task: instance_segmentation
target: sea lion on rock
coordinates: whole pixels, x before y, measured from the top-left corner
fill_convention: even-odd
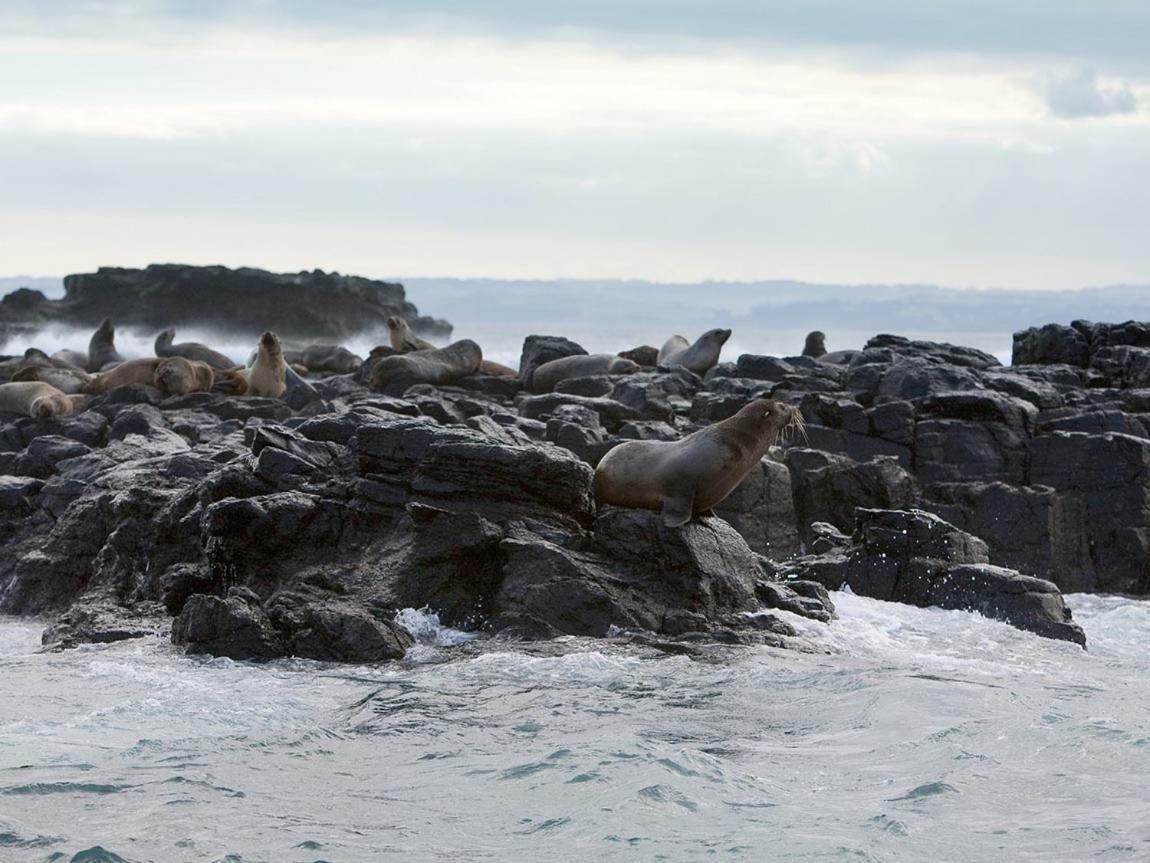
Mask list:
[[[207,363],[189,360],[182,357],[164,358],[157,364],[154,375],[154,384],[165,396],[184,395],[195,392],[209,392],[212,388],[216,378],[215,370]]]
[[[89,356],[85,353],[80,352],[67,349],[63,349],[52,354],[51,359],[62,362],[82,370],[86,370],[89,362]]]
[[[344,347],[337,345],[311,345],[299,351],[285,351],[285,360],[292,366],[300,365],[310,372],[319,372],[333,374],[350,374],[355,372],[363,365],[363,359]]]
[[[67,416],[73,414],[73,403],[66,394],[49,384],[41,382],[14,382],[0,385],[0,412],[20,414],[38,419],[42,419],[57,416]]]
[[[670,367],[681,366],[699,375],[703,375],[717,364],[723,346],[733,332],[729,329],[712,329],[700,336],[693,344],[689,344],[685,338],[679,335],[675,335],[669,338],[658,352],[657,363],[659,367]]]
[[[43,382],[51,385],[68,395],[84,392],[91,382],[92,376],[82,369],[74,368],[63,368],[52,365],[44,365],[33,363],[24,365],[11,375],[10,380],[14,382]]]
[[[238,368],[239,364],[221,353],[201,343],[195,342],[186,342],[173,344],[175,329],[169,328],[157,335],[154,345],[154,351],[157,357],[182,357],[186,359],[205,363],[214,369],[229,370]]]
[[[155,387],[165,396],[183,395],[194,392],[210,391],[216,379],[216,371],[204,363],[191,361],[181,357],[145,358],[126,361],[95,377],[84,391],[88,395],[103,394],[122,386],[143,385]]]
[[[10,375],[10,380],[17,382],[42,382],[52,385],[66,394],[83,393],[93,377],[81,368],[55,356],[50,357],[37,348],[29,348],[25,352],[22,362]]]
[[[121,386],[140,385],[154,386],[156,369],[161,360],[160,358],[143,358],[123,362],[108,371],[93,377],[91,382],[84,392],[91,395],[103,394]]]
[[[632,374],[640,371],[640,366],[633,361],[613,354],[586,354],[569,356],[549,361],[535,368],[529,386],[530,391],[534,393],[551,393],[559,382],[573,378],[617,374]]]
[[[802,428],[801,412],[779,401],[760,399],[749,403],[733,416],[676,441],[638,440],[626,441],[607,452],[596,468],[594,482],[596,500],[602,505],[662,510],[664,523],[669,527],[684,525],[693,515],[705,513],[724,499],[760,461],[777,439],[782,430],[791,426]]]
[[[115,330],[110,318],[105,317],[90,339],[89,344],[86,370],[91,373],[99,372],[109,365],[123,362],[123,358],[116,349],[114,343]]]
[[[817,359],[827,354],[825,343],[825,334],[820,331],[811,331],[806,337],[804,347],[802,352],[802,356],[809,357]]]
[[[417,384],[446,384],[477,373],[482,361],[482,352],[480,346],[472,340],[464,339],[439,349],[423,350],[385,357],[379,360],[372,371],[370,387],[373,391],[394,395],[399,395],[410,386]]]
[[[433,350],[437,347],[413,334],[407,321],[397,316],[389,316],[386,321],[389,331],[391,346],[401,353],[424,350]]]
[[[437,350],[436,346],[414,335],[411,331],[407,321],[397,316],[390,316],[386,322],[389,328],[390,339],[392,347],[399,353],[408,353],[429,350]],[[504,365],[486,360],[481,360],[477,373],[481,374],[504,377],[514,377],[519,373]]]
[[[269,331],[261,336],[258,352],[255,361],[246,371],[245,375],[248,384],[247,395],[280,398],[287,390],[287,377],[288,367],[283,355],[282,346],[277,335]]]

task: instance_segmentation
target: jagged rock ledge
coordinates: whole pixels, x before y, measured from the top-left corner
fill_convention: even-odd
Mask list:
[[[316,379],[314,400],[291,407],[281,401],[202,394],[165,400],[147,387],[124,388],[94,399],[83,414],[52,420],[12,419],[0,431],[0,612],[53,616],[46,640],[60,645],[132,637],[170,621],[173,637],[191,650],[248,658],[293,655],[340,661],[373,661],[401,656],[411,637],[395,617],[400,608],[428,606],[448,624],[521,638],[628,633],[661,643],[799,643],[790,624],[774,608],[828,622],[834,613],[824,589],[842,586],[883,599],[974,611],[1046,636],[1083,644],[1058,589],[1150,593],[1150,391],[1134,371],[1145,347],[1124,344],[1125,365],[1093,364],[1035,363],[1003,368],[993,357],[968,348],[881,335],[837,362],[745,355],[700,377],[682,369],[567,380],[551,394],[531,395],[515,379],[474,376],[452,387],[412,386],[398,398],[369,392],[355,374]],[[806,437],[784,441],[712,515],[670,531],[650,512],[596,508],[591,491],[592,466],[613,446],[626,439],[672,439],[730,415],[751,398],[765,395],[795,403],[807,418]],[[564,338],[528,337],[522,367],[583,350]],[[1150,326],[1109,327],[1107,339],[1140,340]]]
[[[439,337],[448,337],[453,327],[445,321],[420,315],[415,306],[406,300],[403,285],[319,270],[280,275],[255,268],[155,264],[142,269],[103,267],[92,273],[70,275],[64,278],[65,297],[49,301],[40,291],[17,289],[0,300],[0,335],[31,333],[51,324],[93,328],[107,315],[123,328],[154,332],[169,327],[197,327],[224,334],[254,335],[270,328],[286,340],[345,339],[364,333],[386,333],[386,318],[394,315],[406,319],[415,330]]]

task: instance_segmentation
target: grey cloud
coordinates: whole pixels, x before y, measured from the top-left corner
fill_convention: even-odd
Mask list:
[[[1058,117],[1071,119],[1135,113],[1139,108],[1138,99],[1127,83],[1122,82],[1109,86],[1103,85],[1092,70],[1081,70],[1054,80],[1047,90],[1047,101],[1051,113]]]
[[[135,33],[150,24],[161,24],[167,38],[193,34],[197,25],[265,30],[281,28],[315,34],[389,32],[410,28],[452,32],[483,32],[498,36],[534,36],[583,30],[640,50],[655,42],[709,40],[796,45],[826,45],[873,50],[878,56],[936,51],[1067,56],[1118,68],[1146,69],[1150,62],[1150,5],[1142,0],[946,0],[733,0],[585,0],[565,4],[524,0],[308,0],[53,0],[6,0],[0,7],[0,24],[9,30],[37,29],[47,33]]]

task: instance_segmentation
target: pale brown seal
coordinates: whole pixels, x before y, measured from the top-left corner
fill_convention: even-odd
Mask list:
[[[712,329],[700,336],[693,344],[689,344],[685,338],[679,335],[674,335],[667,340],[658,352],[657,363],[659,367],[670,367],[681,366],[699,375],[703,375],[717,364],[723,346],[731,335],[731,329]]]
[[[803,356],[817,359],[827,354],[827,350],[825,344],[825,334],[820,331],[811,331],[806,337],[802,355]]]
[[[154,375],[154,385],[164,394],[169,396],[184,395],[195,392],[207,392],[211,390],[215,381],[216,371],[205,362],[194,361],[181,357],[166,357],[157,364]]]
[[[534,393],[551,393],[559,382],[573,378],[599,375],[632,374],[640,371],[640,366],[633,361],[613,354],[581,354],[564,357],[546,362],[535,368],[528,388]]]
[[[694,514],[705,513],[725,498],[759,462],[776,441],[781,431],[789,426],[801,427],[801,415],[798,410],[778,401],[761,399],[749,403],[733,416],[676,441],[627,441],[611,449],[597,465],[594,481],[596,500],[602,505],[661,510],[664,522],[668,527],[677,527],[689,521]]]
[[[407,321],[397,316],[389,316],[386,321],[389,331],[390,341],[393,348],[401,353],[424,350],[435,350],[436,346],[413,334]]]
[[[40,419],[57,416],[67,416],[73,413],[73,403],[66,394],[49,384],[41,382],[14,382],[0,385],[0,412],[14,413]]]
[[[126,361],[119,364],[104,373],[93,376],[90,384],[85,388],[84,392],[91,395],[99,395],[121,386],[140,385],[154,386],[156,368],[163,360],[159,358],[144,358]]]
[[[91,373],[98,372],[111,365],[123,362],[123,358],[116,349],[114,344],[115,330],[110,318],[105,317],[92,336],[89,343],[87,371]]]
[[[384,357],[377,362],[371,373],[370,387],[373,391],[399,395],[410,386],[417,384],[446,384],[477,373],[482,361],[482,351],[478,344],[465,338],[442,348],[416,351]]]
[[[157,357],[181,357],[191,360],[205,363],[213,368],[221,370],[229,370],[238,368],[239,364],[223,354],[201,343],[195,342],[186,342],[173,344],[175,329],[169,328],[158,334],[154,344],[154,351]]]
[[[261,336],[258,352],[255,361],[246,371],[247,387],[247,395],[279,398],[287,391],[287,364],[284,358],[281,344],[277,335],[269,331]]]
[[[121,386],[139,385],[154,386],[165,396],[183,395],[194,392],[210,391],[215,383],[217,372],[205,363],[191,361],[181,357],[147,358],[125,361],[104,373],[94,377],[84,392],[89,395],[99,395]],[[220,373],[226,377],[229,373]]]

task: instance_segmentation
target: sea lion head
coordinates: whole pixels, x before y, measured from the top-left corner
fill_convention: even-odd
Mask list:
[[[36,364],[50,364],[50,358],[45,352],[37,348],[32,347],[27,349],[24,353],[25,360]]]
[[[395,332],[402,332],[408,328],[406,321],[402,318],[397,316],[389,316],[386,320],[386,324],[390,331]]]
[[[270,331],[265,331],[261,337],[260,342],[260,348],[270,356],[275,357],[282,355],[282,347],[279,337],[274,333]]]
[[[821,357],[827,353],[825,345],[825,334],[820,331],[812,331],[806,337],[805,344],[802,353],[803,356],[815,358]]]
[[[717,328],[706,331],[700,338],[701,342],[710,342],[720,346],[724,345],[730,337],[732,333],[731,329],[725,329]]]
[[[110,340],[114,335],[114,327],[110,317],[105,317],[101,322],[94,334],[94,336],[101,336]]]
[[[758,434],[776,437],[781,433],[787,433],[793,430],[801,432],[803,428],[803,418],[799,409],[784,402],[772,399],[757,399],[750,402],[737,412],[732,418],[738,425],[748,426]]]
[[[170,395],[183,395],[196,391],[197,375],[192,363],[181,357],[170,357],[157,364],[154,375],[154,381],[157,388],[163,393]]]
[[[30,416],[37,419],[44,419],[59,416],[69,416],[73,411],[72,402],[61,393],[48,393],[32,400],[29,411]]]

